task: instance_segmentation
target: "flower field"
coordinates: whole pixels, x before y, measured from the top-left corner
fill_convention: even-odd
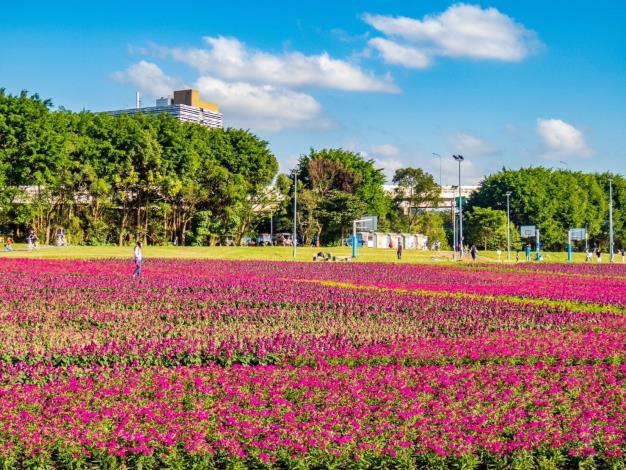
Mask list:
[[[626,268],[620,265],[453,266],[148,260],[141,281],[130,279],[131,265],[121,261],[54,261],[4,258],[0,262],[0,461],[2,468],[24,467],[189,468],[536,468],[622,468],[626,446]]]

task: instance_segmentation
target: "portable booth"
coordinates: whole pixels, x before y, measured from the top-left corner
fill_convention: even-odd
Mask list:
[[[407,233],[402,233],[404,234],[401,234],[403,246],[406,249],[416,249],[417,247],[416,240],[416,235]]]
[[[416,234],[416,248],[422,250],[428,250],[428,237],[422,234]]]
[[[395,249],[397,249],[399,240],[401,242],[402,242],[401,237],[401,235],[396,233],[392,233],[388,234],[390,238],[390,242],[389,247]]]
[[[390,239],[389,235],[381,232],[376,232],[372,235],[374,235],[374,247],[377,248],[389,248],[390,243]]]

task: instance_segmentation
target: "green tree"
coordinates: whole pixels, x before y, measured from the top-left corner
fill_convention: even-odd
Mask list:
[[[479,190],[470,198],[469,207],[487,207],[500,210],[506,209],[506,191],[512,191],[510,208],[512,224],[517,225],[536,225],[541,230],[542,244],[547,249],[564,249],[567,242],[567,232],[570,228],[587,227],[592,243],[607,244],[608,198],[608,174],[591,174],[542,168],[523,168],[518,170],[504,170],[489,176],[484,179]],[[615,204],[616,226],[623,227],[624,219],[622,208],[626,202],[624,195],[624,178],[613,175],[613,182],[616,193],[614,198]],[[623,240],[621,232],[616,232],[620,236],[619,241]]]
[[[421,209],[427,208],[438,207],[441,202],[441,188],[435,181],[433,176],[419,168],[411,168],[409,167],[396,170],[392,181],[396,185],[394,201],[404,215],[406,231],[413,233],[416,228],[416,223]]]
[[[447,212],[441,212],[429,211],[427,212],[423,212],[418,214],[415,219],[415,232],[423,234],[427,236],[428,240],[431,244],[436,241],[440,241],[442,250],[448,248],[447,238],[444,226],[445,220],[447,216]]]
[[[506,212],[501,210],[496,210],[489,208],[473,207],[472,210],[467,212],[467,226],[465,236],[468,243],[475,245],[484,249],[506,249],[507,245],[507,221]],[[519,246],[519,235],[514,226],[510,226],[512,247]]]
[[[364,159],[360,154],[342,149],[312,150],[308,154],[301,156],[296,171],[298,178],[302,183],[302,189],[299,193],[300,207],[302,213],[299,218],[299,230],[306,240],[316,235],[318,242],[334,243],[349,226],[352,219],[348,221],[343,217],[330,217],[330,211],[333,206],[346,208],[351,217],[359,217],[366,214],[375,215],[384,221],[390,210],[390,199],[383,190],[384,178],[382,171],[374,167],[374,161]],[[357,205],[356,200],[362,201]]]

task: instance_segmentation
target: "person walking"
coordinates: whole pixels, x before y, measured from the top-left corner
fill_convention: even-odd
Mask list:
[[[399,239],[398,238],[397,249],[397,259],[400,260],[402,259],[403,249],[403,245],[401,240]]]
[[[525,249],[526,261],[530,261],[531,259],[531,247],[530,243],[528,243]]]
[[[134,256],[135,268],[132,276],[135,277],[140,277],[141,275],[142,261],[143,258],[142,253],[142,245],[140,241],[137,241],[134,250]]]
[[[477,258],[477,249],[475,245],[472,245],[470,249],[470,253],[472,260],[473,261],[475,262]]]
[[[600,263],[602,262],[602,256],[601,251],[599,247],[596,247],[595,253],[597,258],[597,262]]]

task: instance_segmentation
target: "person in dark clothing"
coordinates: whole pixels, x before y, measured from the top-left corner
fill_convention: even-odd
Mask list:
[[[470,249],[470,254],[472,258],[473,261],[476,261],[477,257],[477,249],[475,245],[472,245]]]
[[[397,259],[400,260],[401,260],[403,252],[403,245],[401,241],[402,240],[398,240],[397,253]]]

